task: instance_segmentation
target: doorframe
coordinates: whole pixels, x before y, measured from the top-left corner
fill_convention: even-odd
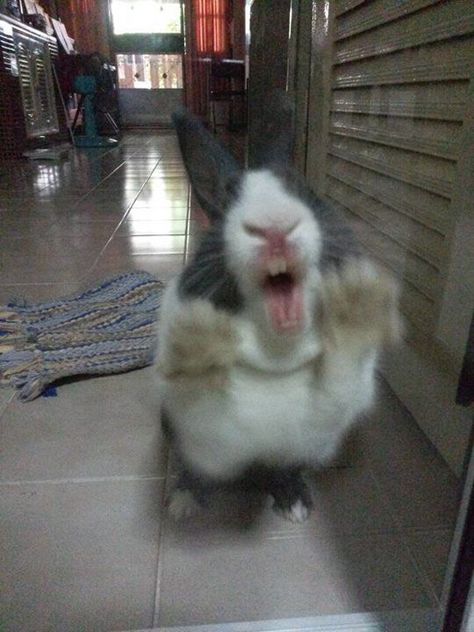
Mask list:
[[[180,9],[181,33],[133,33],[129,34],[115,35],[113,29],[112,0],[107,0],[108,32],[110,56],[114,59],[114,65],[117,65],[117,55],[120,54],[177,54],[181,55],[181,59],[183,83],[183,87],[179,90],[184,98],[186,81],[184,57],[185,53],[185,21],[184,0],[179,0]],[[162,122],[145,123],[131,124],[130,127],[143,128],[169,126]],[[119,105],[120,108],[120,90],[125,90],[119,87],[118,70],[117,68],[117,90]],[[159,88],[155,90],[168,90]]]
[[[470,446],[465,471],[462,494],[447,566],[441,600],[441,605],[444,617],[442,632],[472,632],[474,628],[474,430],[470,439]]]

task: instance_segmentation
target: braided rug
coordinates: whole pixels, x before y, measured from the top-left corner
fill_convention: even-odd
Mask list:
[[[106,280],[96,287],[64,298],[37,304],[28,304],[23,301],[14,301],[0,308],[0,385],[9,385],[17,389],[21,400],[28,401],[37,397],[51,384],[61,378],[77,375],[108,374],[123,372],[148,365],[153,362],[156,347],[156,321],[164,287],[163,283],[146,272],[131,272]]]

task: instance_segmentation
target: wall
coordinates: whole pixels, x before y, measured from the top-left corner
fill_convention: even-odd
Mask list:
[[[129,127],[140,126],[161,126],[170,127],[171,115],[183,102],[183,90],[176,89],[143,90],[125,89],[119,89],[119,102],[122,124]]]
[[[66,25],[69,35],[75,39],[77,51],[84,54],[99,52],[107,58],[110,58],[109,28],[108,15],[108,4],[107,0],[63,0],[57,3],[59,17]]]
[[[232,18],[232,38],[233,58],[238,59],[244,59],[245,55],[245,3],[241,0],[234,0],[232,9],[233,13]]]

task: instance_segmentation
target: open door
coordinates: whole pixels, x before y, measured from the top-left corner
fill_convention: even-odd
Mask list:
[[[110,0],[112,31],[112,46],[116,59],[118,75],[118,89],[122,123],[126,127],[170,125],[171,113],[183,102],[183,39],[182,9],[180,0]]]

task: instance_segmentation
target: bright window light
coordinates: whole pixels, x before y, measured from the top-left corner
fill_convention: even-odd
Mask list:
[[[111,8],[114,34],[118,35],[122,34],[139,33],[181,33],[181,8],[179,0],[111,0]]]

